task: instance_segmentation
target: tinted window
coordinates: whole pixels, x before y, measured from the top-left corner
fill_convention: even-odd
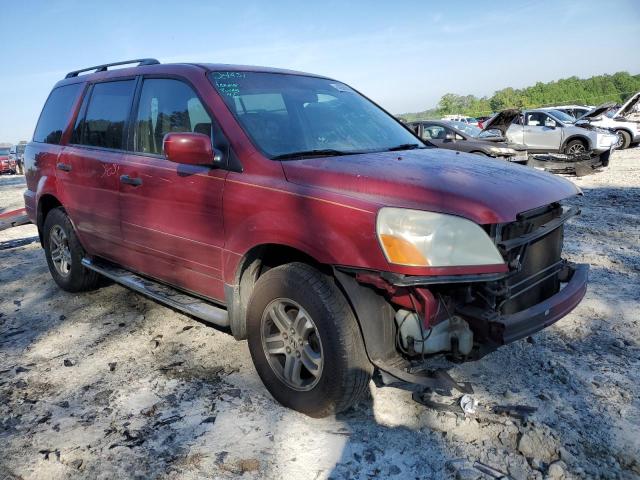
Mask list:
[[[83,84],[72,84],[54,89],[47,100],[43,109],[34,134],[33,141],[54,144],[59,144],[64,129],[70,116],[73,105]]]
[[[135,132],[135,150],[139,152],[158,154],[162,153],[164,136],[171,132],[195,132],[211,136],[211,119],[193,89],[183,81],[168,79],[146,79],[143,84],[137,114]]]
[[[128,117],[135,84],[135,80],[95,83],[90,97],[85,116],[76,129],[78,135],[74,130],[74,136],[79,144],[106,148],[123,149],[125,125]]]

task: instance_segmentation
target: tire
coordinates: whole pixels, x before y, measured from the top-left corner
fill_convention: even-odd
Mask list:
[[[631,135],[627,132],[623,130],[618,130],[615,132],[618,137],[619,140],[617,146],[616,144],[616,149],[622,150],[625,149],[629,148],[631,144]]]
[[[80,263],[85,253],[76,235],[72,225],[63,208],[59,207],[50,211],[45,219],[43,230],[43,241],[46,259],[51,275],[60,288],[69,292],[77,292],[90,290],[97,287],[100,277],[96,272],[87,269]],[[63,266],[58,258],[64,258]],[[52,255],[53,250],[56,261]]]
[[[578,139],[573,139],[566,144],[565,149],[565,154],[578,153],[584,153],[588,151],[588,146],[584,140]]]
[[[315,418],[319,418],[341,412],[354,404],[367,389],[373,369],[366,355],[363,341],[356,318],[345,298],[331,278],[304,263],[291,263],[271,269],[257,280],[247,311],[248,342],[255,368],[268,391],[282,405]],[[313,326],[314,331],[301,344],[299,334],[287,337],[276,325],[274,314],[276,310],[283,313],[288,321],[301,318],[308,332]],[[299,375],[301,383],[286,380],[285,368],[292,355],[301,352],[307,363],[300,359]],[[310,349],[315,353],[313,365],[316,373],[312,375],[307,367],[310,357],[303,352]],[[277,354],[271,356],[266,352],[268,343],[272,351],[283,350]],[[287,348],[294,352],[288,355],[284,353]],[[278,338],[267,343],[266,338]]]

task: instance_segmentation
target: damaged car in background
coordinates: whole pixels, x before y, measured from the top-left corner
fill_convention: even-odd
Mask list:
[[[438,147],[442,148],[492,157],[516,163],[526,164],[528,159],[526,147],[508,142],[505,138],[497,136],[488,136],[484,138],[478,138],[483,131],[475,126],[463,122],[449,121],[435,121],[427,120],[413,122],[408,124],[420,138]]]
[[[350,408],[369,388],[369,381],[415,389],[453,384],[451,377],[430,375],[434,359],[446,355],[458,361],[475,360],[501,346],[529,336],[560,320],[578,305],[587,289],[588,265],[571,263],[562,257],[564,223],[580,212],[562,201],[582,193],[572,182],[537,170],[522,175],[522,166],[428,146],[378,105],[342,82],[322,76],[272,68],[209,64],[162,64],[154,59],[142,59],[72,71],[56,84],[46,102],[25,155],[27,189],[24,195],[27,214],[37,228],[51,276],[62,290],[77,292],[99,288],[101,275],[201,320],[230,329],[235,339],[246,340],[256,369],[267,390],[283,405],[318,418]]]
[[[576,125],[581,126],[590,125],[599,128],[606,129],[616,134],[618,138],[616,148],[625,149],[640,142],[640,91],[632,96],[620,106],[613,103],[606,103],[595,108],[586,113],[577,119]]]
[[[502,111],[484,124],[483,135],[501,135],[513,142],[525,145],[529,153],[529,166],[558,173],[572,173],[578,175],[585,175],[609,164],[611,153],[618,141],[618,137],[607,129],[596,127],[586,122],[577,125],[574,117],[554,109],[540,108],[527,110],[511,109]]]

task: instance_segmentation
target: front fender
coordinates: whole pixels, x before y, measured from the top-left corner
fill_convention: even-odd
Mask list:
[[[333,220],[321,219],[314,215],[306,215],[301,212],[290,212],[283,214],[259,212],[234,222],[226,243],[226,249],[240,256],[261,245],[276,245],[293,248],[315,259],[318,263],[336,265],[365,266],[379,247],[375,235],[375,216],[369,221],[362,219],[355,220],[354,230],[346,230],[344,225],[339,225],[345,221],[337,213]],[[275,216],[281,217],[280,221],[274,221]],[[365,232],[370,231],[369,236]]]
[[[242,257],[255,247],[268,244],[291,247],[311,257],[321,264],[371,268],[386,271],[389,266],[378,243],[375,227],[376,212],[321,197],[322,191],[314,195],[307,191],[288,190],[281,184],[267,187],[249,183],[227,182],[224,195],[225,250],[229,256],[224,267],[225,281],[232,282],[235,268]]]

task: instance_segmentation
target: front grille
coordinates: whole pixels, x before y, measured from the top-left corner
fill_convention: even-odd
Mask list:
[[[511,273],[496,290],[494,299],[496,310],[503,314],[511,314],[530,307],[547,299],[559,291],[560,285],[558,274],[562,268],[563,264],[561,257],[563,241],[563,226],[561,225],[545,235],[532,242],[502,252],[505,260],[510,266]],[[519,215],[517,221],[496,228],[496,239],[497,243],[515,239],[536,232],[540,227],[561,216],[563,212],[562,207],[556,203],[546,207]]]

